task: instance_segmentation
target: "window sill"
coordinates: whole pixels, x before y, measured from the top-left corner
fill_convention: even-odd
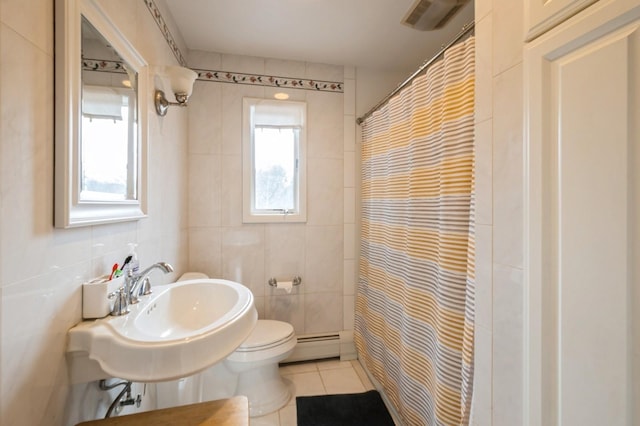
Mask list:
[[[306,223],[306,214],[302,213],[292,214],[255,214],[245,213],[243,216],[243,223]]]

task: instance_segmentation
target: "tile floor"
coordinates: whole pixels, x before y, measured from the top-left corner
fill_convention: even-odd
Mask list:
[[[264,416],[251,419],[251,426],[297,426],[295,396],[302,396],[347,393],[357,393],[375,389],[357,360],[351,361],[342,361],[334,359],[314,362],[295,363],[281,366],[280,371],[283,377],[293,383],[295,394],[291,399],[288,404],[277,412]]]

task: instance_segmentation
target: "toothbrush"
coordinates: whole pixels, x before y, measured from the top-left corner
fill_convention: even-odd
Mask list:
[[[114,277],[114,275],[118,269],[118,265],[116,262],[112,267],[112,271],[109,277],[109,281],[113,279]]]
[[[125,259],[120,269],[123,270],[124,270],[125,266],[132,260],[132,255],[128,255]]]
[[[113,273],[113,278],[117,278],[121,276],[124,270],[124,267],[132,260],[132,256],[130,255],[126,257],[121,267],[120,268],[115,270],[115,273]]]

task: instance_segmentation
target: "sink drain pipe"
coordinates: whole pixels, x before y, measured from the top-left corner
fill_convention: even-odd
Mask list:
[[[140,408],[141,400],[141,396],[137,395],[136,399],[132,398],[131,390],[132,382],[130,381],[123,381],[113,384],[107,384],[105,379],[99,381],[99,388],[102,390],[107,391],[115,388],[119,386],[124,386],[121,391],[116,397],[109,407],[104,418],[110,418],[115,409],[117,413],[124,406],[137,404],[135,405]],[[127,395],[126,399],[122,400],[125,394]]]

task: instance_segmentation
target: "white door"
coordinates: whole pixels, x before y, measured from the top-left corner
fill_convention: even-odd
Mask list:
[[[601,0],[575,17],[545,34],[525,48],[525,83],[528,115],[526,173],[526,266],[525,375],[526,417],[529,425],[640,425],[639,373],[640,363],[640,142],[640,3],[636,0]]]

